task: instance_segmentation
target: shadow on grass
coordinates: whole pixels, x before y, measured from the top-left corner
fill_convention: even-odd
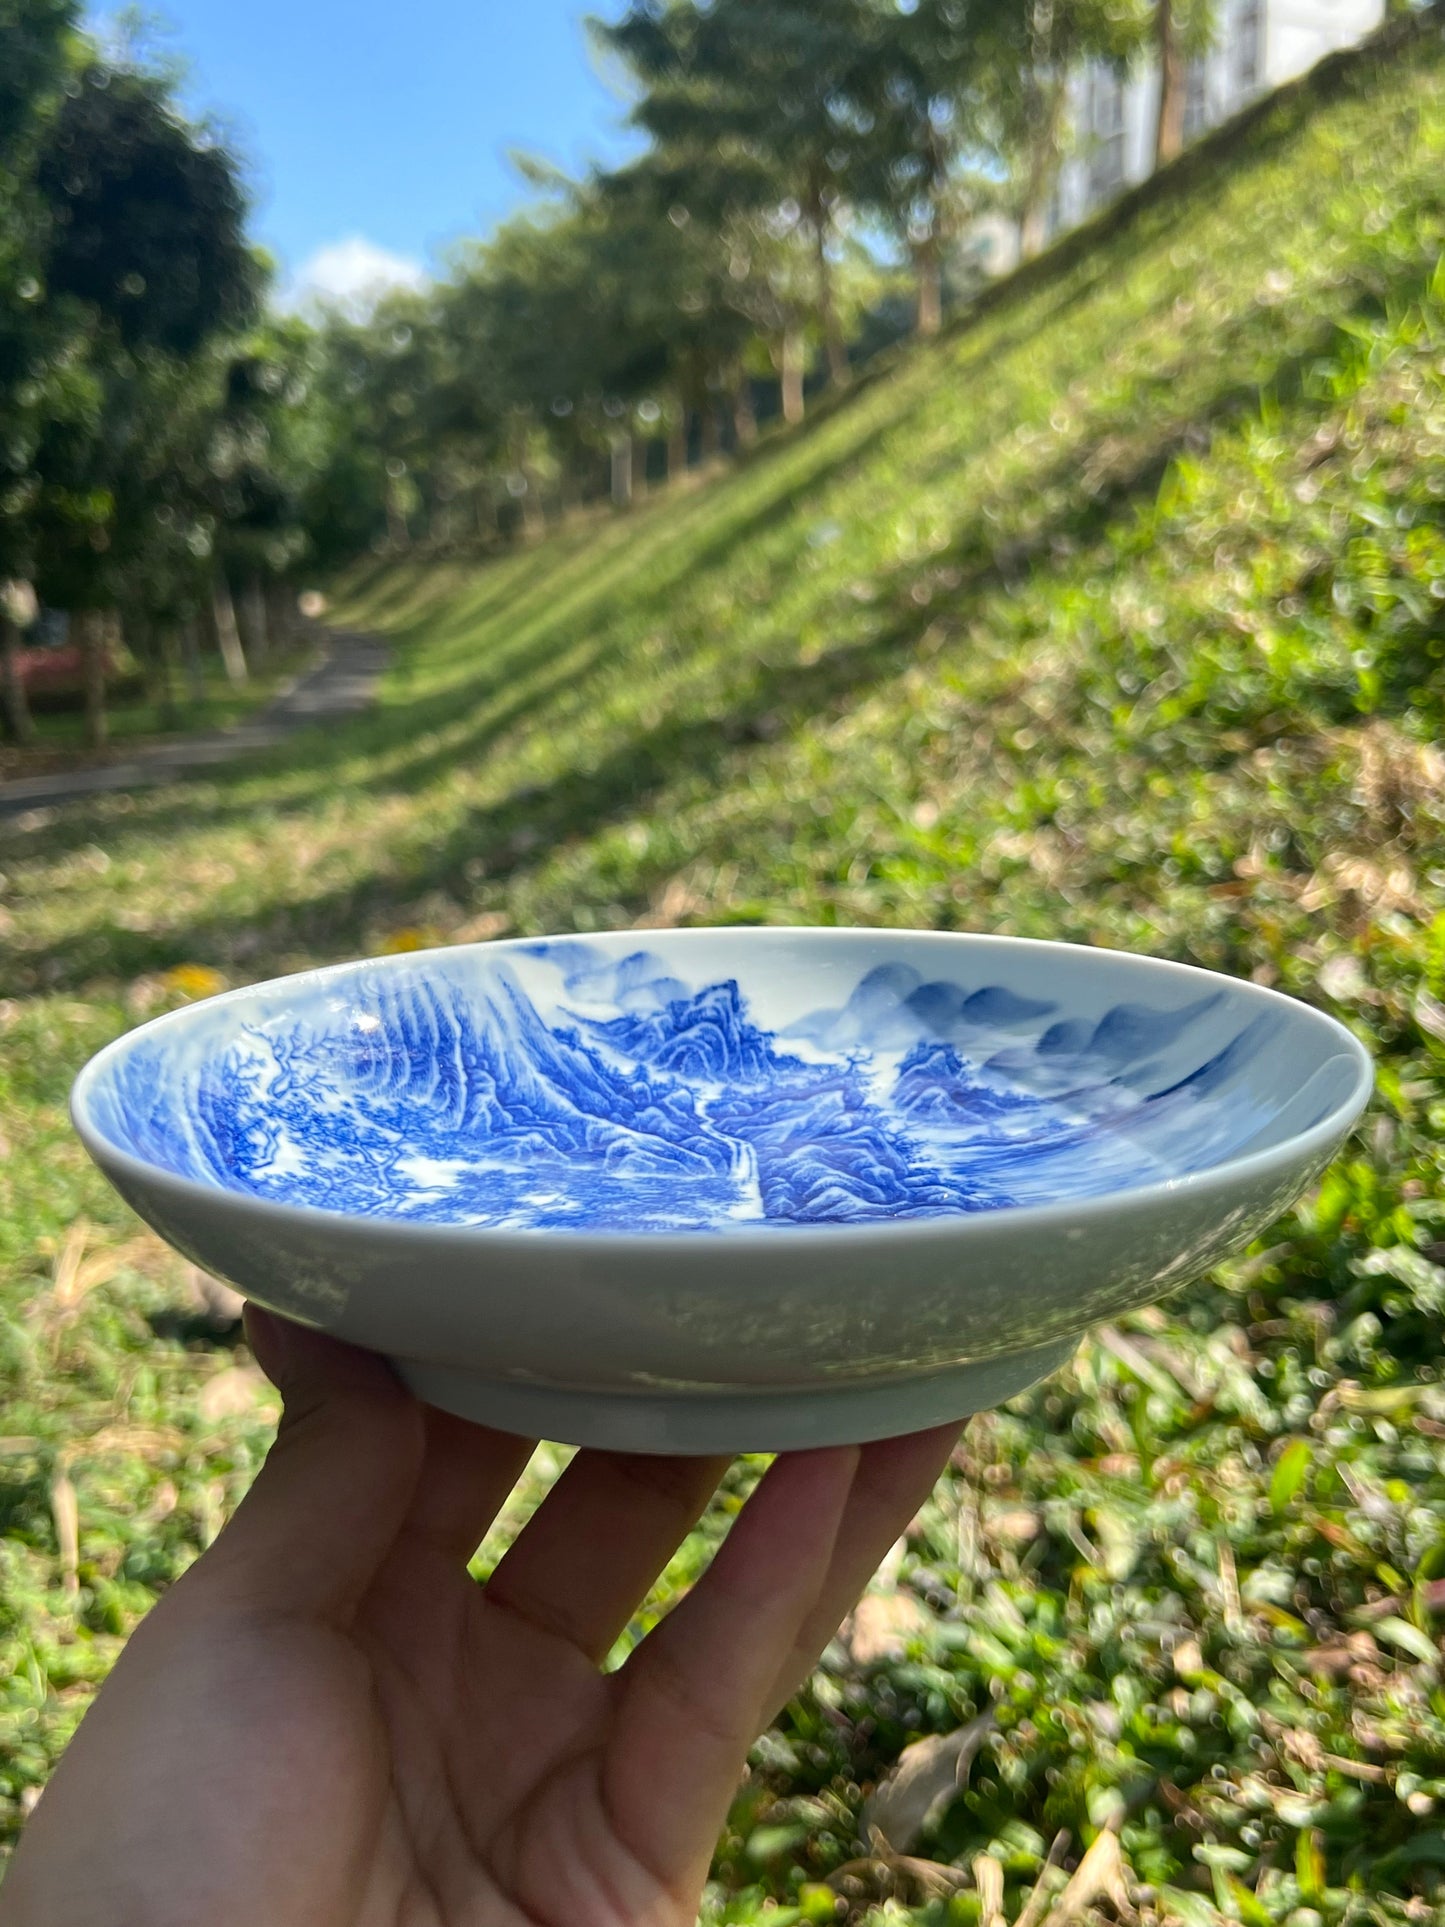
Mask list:
[[[892,416],[834,455],[810,464],[806,478],[738,512],[709,518],[717,527],[702,545],[689,544],[673,519],[659,522],[656,538],[644,548],[626,539],[635,525],[607,525],[604,534],[612,539],[599,559],[591,543],[556,567],[556,554],[547,544],[536,550],[536,565],[500,599],[468,597],[444,625],[460,633],[440,647],[452,658],[465,658],[467,636],[481,621],[494,625],[509,608],[517,619],[514,632],[441,687],[411,699],[391,699],[345,726],[292,738],[283,749],[205,773],[206,789],[183,783],[140,795],[124,812],[75,806],[37,834],[0,823],[0,840],[53,857],[105,840],[113,857],[123,858],[128,837],[150,839],[252,819],[259,808],[251,786],[277,775],[299,776],[292,794],[263,805],[272,817],[305,813],[328,793],[355,786],[354,767],[370,757],[387,758],[414,742],[416,750],[361,781],[371,791],[413,792],[460,758],[476,758],[554,698],[561,687],[604,666],[609,657],[606,631],[619,619],[645,627],[664,618],[681,580],[716,567],[785,512],[793,513],[834,481],[840,469],[864,462],[898,421]],[[406,688],[408,650],[425,639],[436,645],[435,626],[425,610],[388,633],[395,650],[391,683]],[[462,712],[489,711],[484,725],[465,737],[423,747]],[[649,550],[672,553],[645,597],[639,597],[634,582],[647,565]],[[494,712],[491,707],[525,673],[537,683]],[[402,583],[395,604],[403,607],[421,579],[421,568]],[[585,626],[567,632],[568,618],[585,613]],[[807,544],[804,528],[795,547]]]
[[[597,762],[518,789],[494,806],[472,810],[442,835],[335,889],[273,909],[203,918],[163,935],[105,924],[17,960],[17,989],[70,987],[99,972],[128,976],[166,963],[231,955],[243,934],[259,955],[301,945],[327,951],[344,945],[367,921],[402,911],[433,890],[466,896],[461,866],[480,861],[494,886],[525,870],[530,851],[561,846],[647,808],[656,808],[679,783],[712,782],[738,746],[795,731],[835,706],[857,701],[905,666],[922,631],[941,617],[965,628],[984,598],[1033,570],[1055,566],[1060,543],[1071,562],[1154,496],[1175,455],[1257,409],[1262,385],[1290,404],[1300,437],[1332,403],[1307,397],[1302,377],[1338,330],[1333,319],[1246,384],[1230,381],[1163,426],[1144,446],[1121,444],[1118,466],[1082,481],[1078,447],[1064,449],[1048,470],[1022,475],[1010,497],[996,497],[963,519],[948,550],[895,569],[875,607],[881,632],[804,664],[740,663],[709,714],[682,714],[623,737]],[[269,815],[304,811],[368,754],[402,750],[411,738],[470,714],[478,720],[359,782],[377,794],[416,793],[450,767],[475,762],[614,660],[606,627],[623,614],[640,634],[664,616],[680,570],[712,567],[748,540],[778,506],[771,498],[731,517],[704,547],[681,556],[642,600],[625,583],[606,592],[612,571],[630,577],[631,552],[623,547],[600,573],[580,561],[580,575],[558,604],[544,569],[529,592],[547,604],[470,674],[441,690],[362,719],[342,732],[294,739],[278,769],[304,768],[304,786]],[[181,791],[163,811],[137,811],[134,829],[149,840],[175,830],[253,817],[257,804],[246,788],[267,772],[252,764],[201,809]],[[999,540],[1000,512],[1061,489],[1066,495],[1050,517],[1014,540]],[[813,486],[820,489],[838,463],[863,459],[893,420],[813,469]],[[956,580],[921,609],[911,593],[920,576],[951,564]],[[50,840],[94,841],[93,820]],[[1227,368],[1249,328],[1243,321],[1220,359]],[[473,605],[467,602],[448,626],[472,625]],[[1116,424],[1092,423],[1091,448]],[[587,626],[567,631],[566,622],[585,608]],[[524,668],[529,685],[505,699]],[[792,560],[807,542],[801,522]]]
[[[49,1476],[43,1463],[32,1463],[29,1468],[7,1467],[0,1471],[0,1537],[44,1544],[53,1543],[54,1526],[51,1510]]]
[[[168,1307],[150,1314],[145,1321],[156,1338],[178,1344],[189,1350],[204,1350],[216,1352],[236,1352],[244,1345],[244,1328],[239,1318],[230,1323],[222,1323],[203,1313]]]
[[[636,515],[599,521],[476,572],[461,562],[367,565],[347,591],[395,621],[396,667],[384,707],[341,730],[294,739],[284,752],[210,774],[207,788],[138,799],[129,812],[76,810],[26,844],[48,858],[103,837],[119,855],[132,835],[149,840],[256,818],[297,816],[348,785],[382,794],[418,792],[451,766],[479,760],[532,724],[564,690],[584,687],[618,658],[609,630],[622,621],[636,635],[665,620],[679,582],[726,564],[786,512],[797,528],[788,552],[768,558],[775,576],[796,565],[806,542],[806,507],[846,470],[867,463],[885,440],[908,435],[929,401],[928,370],[958,384],[986,367],[993,331],[958,355],[965,338],[1008,302],[1031,303],[1056,280],[1059,308],[1082,300],[1115,273],[1115,240],[1139,222],[1239,171],[1238,124],[1099,218],[1090,243],[1074,237],[980,300],[936,350],[924,350],[890,412],[870,415],[871,376],[817,415],[810,435],[773,437],[735,469],[732,501],[707,488],[642,504]],[[738,744],[803,724],[829,704],[859,697],[902,666],[919,632],[943,613],[965,625],[975,602],[1053,559],[1054,546],[1086,547],[1155,493],[1173,458],[1257,409],[1264,389],[1308,419],[1303,375],[1336,335],[1340,309],[1270,361],[1270,319],[1246,307],[1208,341],[1210,365],[1225,371],[1255,362],[1252,378],[1189,397],[1190,365],[1132,373],[1164,389],[1178,376],[1182,402],[1141,447],[1129,435],[1139,410],[1100,412],[1048,470],[1023,473],[1008,496],[969,508],[946,553],[896,568],[883,584],[883,633],[804,665],[736,672],[710,716],[684,715],[627,736],[594,766],[516,791],[494,808],[473,811],[439,843],[334,891],[256,915],[207,918],[163,936],[102,927],[22,959],[26,987],[75,984],[100,968],[123,973],[200,955],[246,930],[330,944],[367,914],[457,882],[460,863],[481,856],[495,881],[516,873],[518,833],[563,843],[658,800],[677,780],[711,775]],[[1348,60],[1255,115],[1246,131],[1254,159],[1296,133],[1320,91],[1353,86]],[[1033,530],[1002,540],[987,509],[1017,514],[1027,497],[1063,490],[1066,499]],[[1351,311],[1370,313],[1417,282],[1422,264],[1407,261],[1383,290],[1364,262]],[[408,698],[408,646],[426,637],[429,675],[454,670],[445,684]],[[941,563],[952,563],[961,580],[921,610],[910,587]],[[909,486],[928,486],[959,459],[957,449],[943,446],[908,476]],[[1115,434],[1123,445],[1084,484],[1078,471],[1094,449]],[[437,573],[460,586],[445,619],[434,619]],[[471,635],[506,624],[510,634],[473,653]],[[278,781],[279,795],[257,796],[265,781]]]

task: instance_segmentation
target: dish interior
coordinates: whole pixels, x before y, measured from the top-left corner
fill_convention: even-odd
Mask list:
[[[154,1167],[258,1199],[394,1220],[530,1231],[676,1232],[929,1218],[1098,1195],[1181,1176],[1310,1128],[1346,1100],[1358,1068],[1313,1012],[1162,965],[1112,973],[1087,952],[1017,945],[1018,968],[985,942],[922,950],[904,937],[809,947],[796,932],[722,932],[712,945],[658,941],[647,950],[574,940],[486,947],[360,964],[200,1005],[134,1035],[106,1057],[85,1095],[90,1122],[111,1143]]]

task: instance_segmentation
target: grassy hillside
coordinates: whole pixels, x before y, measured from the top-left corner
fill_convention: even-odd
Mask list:
[[[976,1921],[980,1895],[961,1870],[986,1850],[1002,1869],[1010,1921],[1040,1880],[1032,1922],[1110,1825],[1145,1922],[1404,1922],[1445,1907],[1445,1378],[1445,358],[1445,49],[1420,29],[1387,50],[1333,67],[965,319],[727,477],[493,562],[374,566],[343,585],[337,619],[393,635],[396,664],[375,715],[211,782],[0,828],[0,1253],[7,1416],[0,1451],[0,1787],[13,1826],[134,1616],[214,1533],[263,1452],[274,1409],[180,1264],[139,1233],[69,1139],[63,1097],[84,1056],[138,1016],[214,987],[392,944],[692,921],[835,921],[999,930],[1139,948],[1253,976],[1335,1010],[1380,1053],[1380,1100],[1354,1148],[1303,1206],[1222,1278],[1092,1339],[1061,1378],[975,1426],[864,1617],[760,1751],[719,1855],[709,1919]],[[972,1776],[902,1858],[863,1837],[862,1799],[908,1743],[993,1712]],[[746,1465],[658,1593],[673,1596],[753,1474]]]

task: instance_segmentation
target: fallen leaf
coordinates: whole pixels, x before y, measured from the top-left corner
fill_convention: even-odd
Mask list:
[[[1136,1345],[1114,1327],[1105,1325],[1098,1328],[1094,1335],[1097,1342],[1116,1357],[1139,1381],[1164,1398],[1172,1400],[1176,1396],[1177,1380],[1162,1370]]]
[[[927,1631],[933,1623],[931,1615],[911,1594],[901,1591],[867,1593],[860,1600],[844,1626],[841,1637],[854,1664],[864,1667],[904,1657],[909,1640]]]
[[[666,928],[675,926],[685,918],[696,915],[706,908],[706,900],[684,873],[671,878],[661,890],[653,894],[647,911],[635,921],[635,928]]]
[[[202,1387],[197,1396],[196,1407],[199,1416],[208,1423],[214,1423],[224,1418],[240,1416],[252,1410],[258,1401],[272,1391],[269,1383],[259,1369],[250,1365],[239,1365],[222,1369]]]
[[[1048,1918],[1047,1927],[1067,1927],[1067,1923],[1081,1919],[1100,1899],[1107,1900],[1121,1922],[1132,1923],[1139,1919],[1130,1897],[1127,1871],[1117,1834],[1107,1827],[1089,1847],[1058,1899]]]
[[[76,1448],[75,1456],[89,1458],[113,1455],[152,1462],[181,1453],[184,1443],[182,1434],[174,1428],[135,1425],[117,1422],[103,1427]]]
[[[512,919],[507,913],[500,911],[487,911],[476,915],[458,925],[451,933],[451,941],[455,943],[469,943],[490,941],[504,934],[512,925]]]
[[[1056,1834],[1027,1901],[1016,1922],[1014,1927],[1037,1927],[1048,1905],[1049,1875],[1059,1864],[1070,1843],[1071,1835],[1067,1829],[1060,1829]]]
[[[958,1868],[913,1855],[895,1853],[875,1827],[869,1830],[869,1854],[836,1867],[828,1878],[828,1888],[846,1893],[856,1891],[855,1882],[869,1887],[882,1899],[915,1900],[923,1904],[946,1899],[966,1885],[968,1876]]]
[[[49,1496],[65,1590],[72,1595],[78,1591],[78,1502],[75,1486],[64,1471],[56,1473],[51,1482]]]
[[[1187,1682],[1197,1678],[1205,1671],[1205,1665],[1202,1651],[1197,1640],[1187,1639],[1176,1646],[1172,1655],[1173,1668],[1179,1678]]]
[[[1343,1675],[1357,1662],[1355,1656],[1345,1644],[1318,1646],[1307,1650],[1302,1657],[1302,1664],[1310,1673],[1322,1673],[1326,1675]]]
[[[81,1264],[90,1229],[85,1219],[77,1219],[69,1228],[53,1268],[50,1298],[56,1306],[69,1310],[81,1292]]]
[[[120,1245],[87,1252],[94,1227],[82,1218],[71,1223],[54,1261],[50,1285],[37,1297],[30,1308],[53,1333],[78,1319],[87,1296],[129,1266],[146,1271],[161,1248],[157,1239],[147,1232]]]
[[[995,1723],[992,1712],[986,1712],[951,1734],[931,1736],[908,1746],[866,1802],[862,1816],[865,1826],[875,1827],[895,1852],[908,1852],[917,1842],[934,1816],[967,1781],[971,1762]]]
[[[1358,1609],[1357,1618],[1372,1620],[1392,1614],[1398,1614],[1406,1602],[1397,1594],[1366,1603]],[[1424,1582],[1416,1586],[1421,1602],[1428,1610],[1435,1611],[1445,1609],[1445,1580],[1437,1579]]]
[[[126,1007],[132,1015],[142,1017],[149,1015],[165,1001],[166,991],[162,977],[158,974],[147,973],[132,981],[125,994]]]
[[[150,1504],[142,1511],[135,1515],[137,1523],[149,1525],[157,1524],[175,1511],[179,1501],[178,1489],[170,1479],[162,1479],[155,1488]]]
[[[980,1906],[980,1927],[1008,1927],[1002,1909],[1004,1894],[1004,1876],[1001,1864],[991,1855],[981,1854],[975,1858],[972,1868],[973,1878],[979,1894]]]
[[[1010,1545],[1026,1544],[1037,1536],[1042,1524],[1039,1514],[1028,1508],[1010,1508],[984,1515],[982,1526],[985,1537],[994,1542]]]
[[[926,1858],[893,1851],[877,1828],[870,1829],[870,1847],[878,1863],[887,1869],[890,1885],[911,1887],[923,1904],[946,1898],[967,1884],[968,1876],[960,1869]]]
[[[1368,992],[1369,984],[1360,960],[1354,954],[1346,952],[1331,958],[1321,969],[1318,976],[1319,987],[1336,1002],[1358,1000]]]

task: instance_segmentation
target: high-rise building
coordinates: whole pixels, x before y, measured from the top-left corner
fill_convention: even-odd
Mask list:
[[[1209,53],[1186,63],[1185,141],[1189,141],[1231,116],[1259,95],[1306,71],[1328,52],[1357,42],[1382,21],[1385,0],[1221,0],[1215,45]],[[1153,169],[1159,92],[1158,66],[1152,62],[1125,76],[1104,63],[1090,63],[1070,80],[1070,98],[1073,150],[1059,170],[1051,213],[1051,231],[1057,233],[1078,223],[1129,185],[1145,179]]]
[[[1309,70],[1324,54],[1356,43],[1383,21],[1386,0],[1220,0],[1215,43],[1209,54],[1186,63],[1185,143],[1229,118],[1260,95]],[[1088,63],[1070,78],[1068,96],[1069,153],[1058,171],[1046,225],[1051,238],[1074,226],[1153,171],[1159,95],[1158,65],[1148,60],[1127,73],[1105,63]],[[999,213],[975,222],[961,249],[986,276],[1009,272],[1020,259],[1017,226]]]

